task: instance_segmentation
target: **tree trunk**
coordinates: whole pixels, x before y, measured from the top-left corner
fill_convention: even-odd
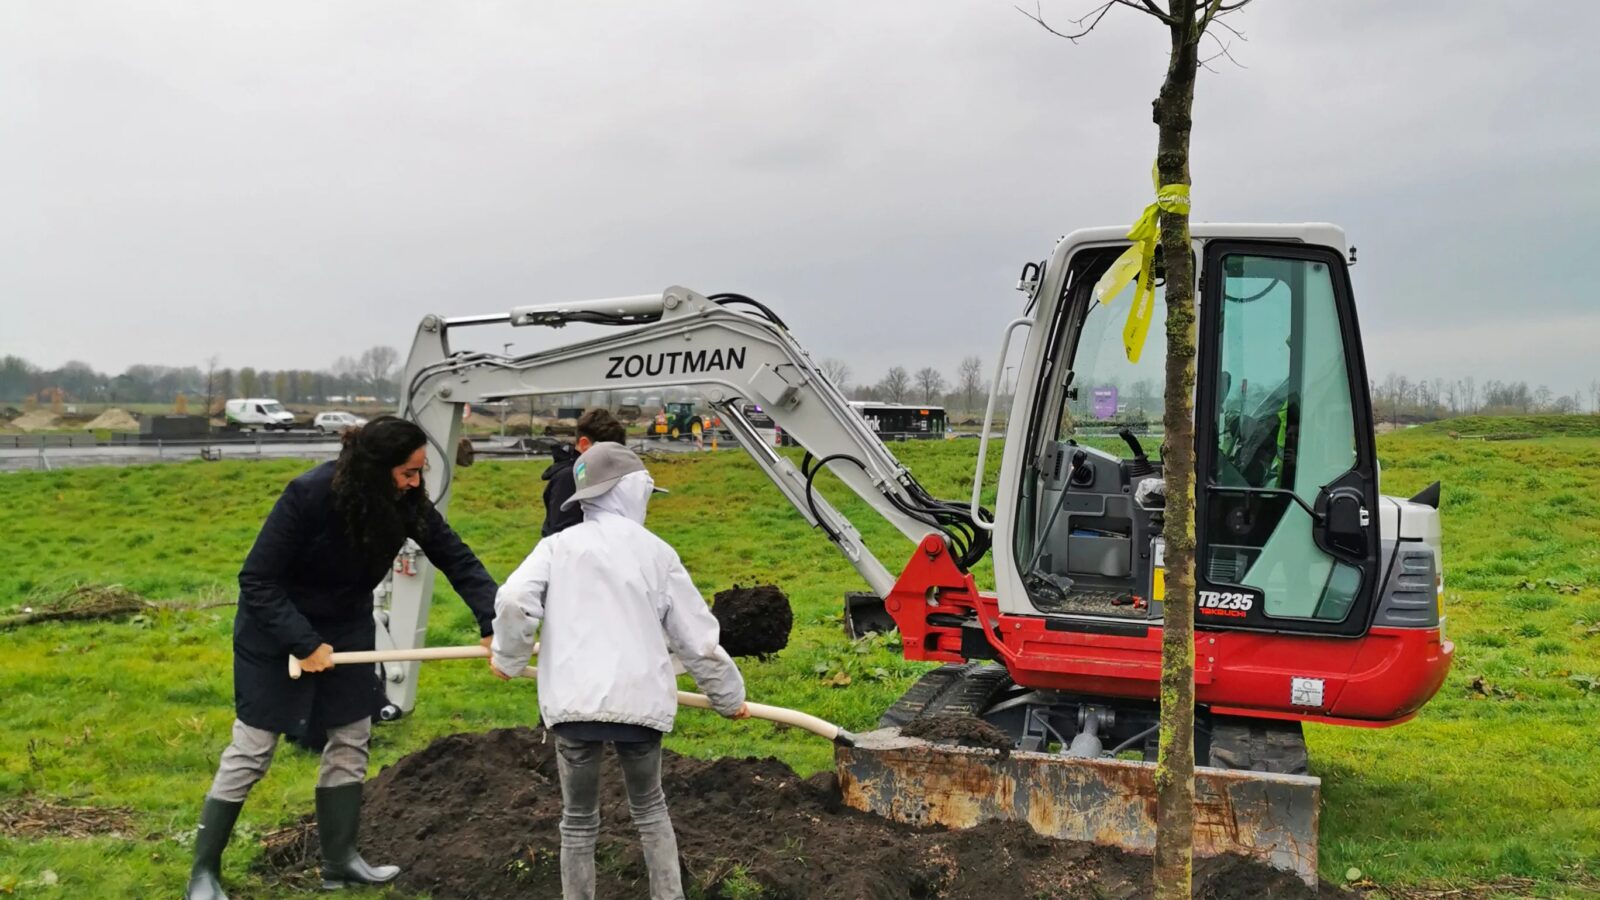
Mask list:
[[[1165,583],[1157,788],[1157,837],[1154,858],[1155,897],[1161,900],[1187,900],[1191,897],[1194,814],[1194,752],[1195,464],[1193,392],[1195,383],[1196,329],[1195,277],[1188,212],[1161,211],[1160,242],[1165,273],[1166,329],[1167,344],[1163,460],[1166,499],[1164,517]],[[1192,104],[1198,63],[1200,23],[1196,21],[1194,0],[1173,0],[1169,69],[1154,108],[1159,135],[1157,170],[1161,185],[1190,184],[1189,157]]]

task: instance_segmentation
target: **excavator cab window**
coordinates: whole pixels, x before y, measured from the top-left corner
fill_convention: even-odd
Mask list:
[[[1364,625],[1363,611],[1376,579],[1375,481],[1367,404],[1354,332],[1354,311],[1341,258],[1336,253],[1308,248],[1214,244],[1207,249],[1208,278],[1202,304],[1197,433],[1200,621],[1232,626],[1355,633]],[[1348,542],[1329,538],[1329,509],[1337,503],[1360,506],[1355,516],[1367,539]]]
[[[1211,243],[1203,257],[1196,406],[1198,581],[1197,619],[1202,626],[1352,634],[1362,630],[1377,578],[1376,480],[1370,416],[1344,259],[1334,251],[1289,244]],[[1160,538],[1165,506],[1160,427],[1165,358],[1163,291],[1158,281],[1152,329],[1135,360],[1123,342],[1133,288],[1101,305],[1089,293],[1110,259],[1090,252],[1075,261],[1051,325],[1033,414],[1013,548],[1030,601],[1042,613],[1159,619],[1164,593]],[[1352,537],[1352,520],[1364,531]]]
[[[1132,284],[1104,303],[1092,301],[1088,291],[1118,251],[1095,249],[1076,262],[1052,323],[1044,387],[1036,402],[1029,443],[1039,449],[1030,458],[1020,499],[1015,550],[1031,604],[1042,612],[1122,619],[1149,619],[1159,614],[1154,595],[1155,539],[1159,526],[1159,492],[1137,492],[1145,481],[1158,482],[1166,343],[1164,329],[1152,326],[1142,348],[1130,353],[1123,336],[1135,289]],[[1157,284],[1153,322],[1165,319],[1164,290]]]

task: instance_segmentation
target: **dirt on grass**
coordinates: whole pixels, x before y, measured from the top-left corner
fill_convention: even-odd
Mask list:
[[[754,656],[763,659],[787,647],[793,624],[793,614],[787,596],[774,585],[759,585],[746,588],[736,584],[733,588],[715,593],[711,610],[721,626],[721,646],[733,657]]]
[[[133,833],[133,810],[119,807],[96,807],[64,805],[28,796],[0,805],[0,836],[32,840],[49,837],[61,837],[78,839],[101,835],[129,835]]]
[[[52,621],[81,621],[117,618],[147,612],[158,608],[155,604],[120,585],[85,584],[73,587],[57,597],[42,600],[33,605],[26,605],[0,616],[0,630]]]
[[[1041,838],[1023,823],[991,823],[963,831],[916,828],[845,808],[831,773],[804,779],[776,759],[697,760],[666,752],[663,761],[663,783],[677,833],[686,886],[691,896],[900,900],[904,898],[1140,898],[1149,896],[1150,858],[1091,844]],[[438,898],[545,898],[560,895],[559,865],[561,798],[553,744],[531,728],[447,736],[390,766],[367,785],[361,850],[370,862],[401,864],[400,889]],[[648,881],[615,758],[608,752],[602,777],[602,826],[597,853],[599,898],[646,897]],[[1195,896],[1217,900],[1272,898],[1283,900],[1347,896],[1333,885],[1310,890],[1292,876],[1235,857],[1196,861]],[[288,883],[303,882],[319,857],[314,824],[308,821],[268,837],[262,864]]]

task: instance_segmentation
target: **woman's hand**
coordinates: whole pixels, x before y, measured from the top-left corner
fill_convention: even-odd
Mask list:
[[[747,703],[742,703],[739,709],[732,714],[725,717],[729,719],[734,720],[749,718],[751,714]]]
[[[333,648],[327,642],[318,646],[310,655],[300,660],[301,669],[305,672],[314,673],[334,668],[335,664],[332,659]]]

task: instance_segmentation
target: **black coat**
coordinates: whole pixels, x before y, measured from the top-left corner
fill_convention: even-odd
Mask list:
[[[373,590],[382,582],[404,541],[373,562],[355,551],[334,502],[332,487],[335,463],[328,461],[291,481],[267,518],[239,574],[240,593],[234,628],[236,716],[247,725],[275,732],[295,734],[347,724],[368,717],[381,705],[382,687],[372,665],[341,666],[292,681],[286,672],[289,654],[304,658],[325,642],[338,651],[374,650]],[[453,531],[419,489],[408,494],[406,501],[420,504],[422,528],[409,535],[473,610],[482,635],[492,634],[496,584],[466,544]]]
[[[581,522],[585,519],[580,505],[567,510],[562,510],[560,506],[576,492],[573,468],[579,454],[573,445],[558,444],[553,453],[553,462],[544,472],[542,477],[547,483],[543,493],[545,517],[540,533],[541,537],[547,537]]]

